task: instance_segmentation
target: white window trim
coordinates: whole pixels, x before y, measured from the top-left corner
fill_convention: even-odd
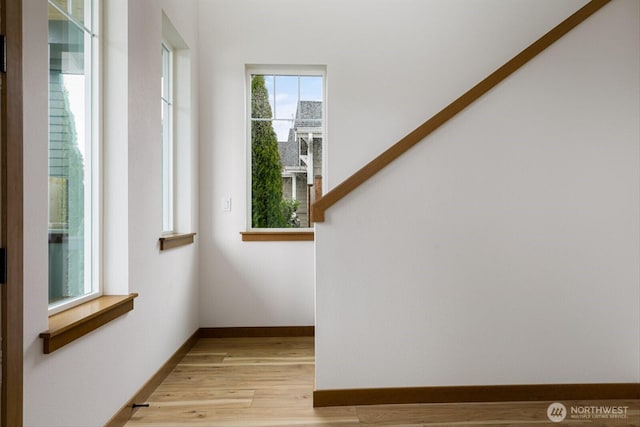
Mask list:
[[[327,67],[323,65],[272,65],[246,64],[245,69],[245,139],[246,177],[247,181],[246,192],[246,232],[253,232],[295,233],[304,232],[313,232],[316,227],[286,228],[253,228],[252,223],[252,187],[251,114],[251,75],[298,76],[321,76],[323,80],[322,124],[323,140],[322,151],[323,149],[322,172],[323,182],[327,182],[327,161],[328,156],[327,117],[326,111],[327,99]],[[323,196],[327,191],[326,185],[323,185]]]
[[[101,138],[102,134],[101,105],[102,94],[101,83],[101,39],[100,35],[102,10],[101,0],[86,0],[91,4],[86,13],[91,20],[91,30],[79,23],[77,19],[64,11],[55,1],[47,2],[60,11],[67,19],[87,33],[86,37],[90,40],[91,58],[91,66],[89,82],[91,94],[91,104],[85,107],[91,111],[87,116],[91,119],[90,134],[91,142],[89,146],[91,163],[91,200],[85,200],[85,207],[89,206],[91,210],[91,224],[86,226],[85,235],[91,235],[91,255],[84,260],[90,265],[90,272],[85,272],[85,281],[90,280],[92,291],[85,295],[74,298],[70,298],[48,305],[48,315],[50,316],[97,298],[103,296],[102,263],[102,188],[102,147]]]

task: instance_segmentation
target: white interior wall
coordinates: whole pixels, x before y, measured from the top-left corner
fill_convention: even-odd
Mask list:
[[[327,152],[329,161],[324,187],[331,188],[485,76],[586,2],[582,0],[560,2],[545,0],[486,0],[481,2],[426,0],[337,1],[243,0],[228,2],[200,0],[200,40],[206,40],[207,48],[200,51],[201,137],[200,175],[201,227],[201,280],[200,321],[202,327],[215,326],[308,325],[314,324],[314,247],[312,242],[242,243],[239,232],[246,229],[247,187],[245,100],[245,64],[318,64],[327,66]],[[232,197],[232,212],[223,212],[222,199]]]
[[[316,389],[503,384],[640,382],[640,280],[637,262],[640,258],[640,110],[639,3],[634,0],[618,0],[609,5],[368,182],[327,211],[327,221],[316,226],[317,287],[316,340]],[[437,85],[456,84],[458,94],[469,86],[458,66],[449,67],[449,78],[435,77],[416,86],[418,68],[441,63],[430,56],[413,67],[395,61],[376,69],[402,98],[377,97],[379,109],[388,109],[389,120],[373,120],[347,133],[339,120],[347,120],[351,112],[364,110],[361,100],[367,93],[379,93],[373,77],[354,83],[357,72],[337,90],[335,67],[331,67],[330,129],[333,140],[350,141],[351,150],[368,150],[361,141],[378,140],[377,134],[394,132],[396,117],[413,116],[420,103],[401,100],[417,98],[431,112],[446,104]],[[336,142],[328,160],[334,175],[336,158],[346,164],[357,161]],[[462,46],[458,53],[472,69],[477,56]],[[506,39],[514,35],[501,24],[494,26],[495,37]],[[490,56],[505,51],[502,41],[494,41]],[[549,14],[556,23],[567,14],[559,10]],[[342,106],[343,97],[349,97],[352,105]],[[406,46],[407,37],[395,41]],[[472,78],[478,82],[486,72]]]
[[[122,214],[110,226],[123,250],[104,260],[114,278],[107,288],[141,293],[134,311],[51,355],[42,355],[38,333],[46,329],[46,148],[46,4],[37,0],[25,0],[25,314],[25,425],[102,425],[198,326],[313,325],[313,243],[241,243],[239,234],[246,226],[244,64],[326,64],[328,72],[328,187],[335,185],[587,1],[487,0],[480,2],[424,0],[325,2],[275,0],[199,1],[200,8],[184,1],[108,0],[125,15],[127,37],[120,34],[110,47],[128,77],[109,83],[126,95],[110,119],[118,125],[104,130],[115,145],[119,125],[125,128],[126,188],[105,189]],[[628,73],[638,73],[637,24],[627,20],[638,15],[636,0],[618,0],[607,7],[609,12],[571,43],[579,57],[549,56],[493,93],[361,189],[329,211],[317,234],[318,275],[317,388],[402,386],[528,380],[569,382],[578,379],[561,357],[603,345],[578,364],[596,381],[639,381],[630,361],[638,361],[637,274],[638,208],[637,121],[638,82],[627,87]],[[201,135],[200,163],[191,162],[191,182],[201,179],[191,198],[196,245],[160,254],[157,249],[161,187],[148,177],[160,172],[159,120],[147,112],[159,109],[159,48],[161,6],[190,47],[204,39],[206,48],[193,55],[193,135]],[[535,344],[555,350],[537,354],[550,369],[542,373],[535,365],[517,373],[510,355],[528,356]],[[621,144],[601,146],[615,122]],[[200,318],[198,323],[197,252],[201,262]],[[626,63],[602,71],[605,55]],[[510,342],[507,354],[487,363],[496,352],[502,342]],[[597,81],[600,92],[580,93],[587,81]],[[232,212],[222,213],[221,198],[233,197]],[[468,354],[477,354],[479,360],[459,371]],[[514,376],[494,372],[502,362]],[[596,71],[616,74],[603,82]],[[555,331],[550,337],[533,319]],[[557,83],[574,83],[568,91]],[[198,129],[198,95],[202,122]],[[565,74],[560,81],[549,70]],[[275,17],[265,28],[264,17]],[[199,158],[194,145],[189,156]]]
[[[161,252],[157,243],[161,232],[160,56],[161,24],[163,9],[192,51],[191,81],[196,81],[198,39],[196,29],[197,5],[195,1],[108,0],[105,4],[106,25],[111,25],[104,48],[110,60],[105,70],[103,93],[107,94],[104,113],[105,183],[105,260],[105,292],[110,293],[139,292],[133,311],[49,355],[42,354],[42,341],[37,334],[47,329],[47,194],[47,1],[24,0],[25,196],[25,242],[24,413],[26,426],[101,426],[138,390],[198,327],[197,305],[198,293],[197,244]],[[181,165],[192,187],[177,189],[190,204],[187,210],[189,231],[197,231],[198,218],[197,185],[192,177],[197,176],[198,97],[196,85],[192,85],[189,106],[193,116],[187,124],[192,140],[179,142],[183,155]]]

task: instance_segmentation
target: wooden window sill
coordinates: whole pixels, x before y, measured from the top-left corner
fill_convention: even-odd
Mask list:
[[[176,233],[168,235],[162,236],[159,238],[160,246],[160,251],[190,244],[194,243],[194,237],[197,233]]]
[[[44,341],[43,352],[48,354],[68,344],[107,323],[134,309],[133,299],[137,297],[137,292],[127,295],[116,295],[102,296],[49,317],[49,329],[39,334]]]
[[[242,237],[242,241],[314,241],[314,231],[249,231],[245,232],[241,232]]]

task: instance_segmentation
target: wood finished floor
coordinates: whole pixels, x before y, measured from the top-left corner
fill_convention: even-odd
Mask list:
[[[201,339],[147,401],[151,407],[137,409],[127,426],[179,427],[184,426],[332,426],[349,427],[373,425],[384,426],[520,426],[532,425],[640,426],[640,401],[562,402],[566,405],[606,405],[629,406],[627,419],[612,421],[577,422],[566,420],[558,424],[550,423],[546,416],[546,410],[550,402],[527,402],[513,403],[397,405],[321,408],[312,408],[312,395],[314,384],[314,338],[241,338]]]

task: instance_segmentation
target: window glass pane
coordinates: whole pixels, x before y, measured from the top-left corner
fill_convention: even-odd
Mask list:
[[[295,112],[299,97],[299,86],[298,88],[299,78],[296,76],[275,76],[275,100],[276,104],[275,118],[291,120],[294,118]]]
[[[300,79],[300,99],[303,100],[322,101],[323,97],[322,77],[318,76],[301,76]]]
[[[163,195],[162,216],[163,232],[170,232],[174,231],[174,221],[173,216],[174,210],[173,159],[172,100],[172,59],[171,52],[163,43],[162,48],[162,94],[161,98],[162,142],[162,181]]]
[[[261,84],[257,86],[252,85],[251,92],[251,102],[252,106],[251,113],[251,118],[264,119],[269,119],[273,118],[274,102],[274,82],[275,80],[273,76],[265,76],[261,75],[259,76],[252,76],[252,80],[257,79],[261,80]]]
[[[61,9],[80,23],[88,27],[85,22],[85,18],[90,11],[89,8],[91,2],[87,2],[86,6],[84,0],[50,0],[50,3],[52,3],[60,9]],[[49,12],[49,20],[59,20],[63,19],[63,14],[57,9],[53,7],[50,7]],[[86,19],[88,23],[90,19]]]
[[[251,219],[251,228],[294,228],[311,226],[310,210],[317,194],[321,194],[323,162],[323,84],[321,76],[265,75],[252,75],[251,80],[252,108],[251,117],[252,188]],[[273,119],[270,102],[271,96],[275,101],[275,119]],[[273,91],[269,88],[268,83],[274,81]]]
[[[49,217],[49,304],[85,295],[93,291],[91,276],[91,147],[91,37],[49,5]],[[75,0],[74,4],[81,6],[82,2]]]
[[[162,47],[162,93],[161,95],[164,100],[169,100],[170,95],[169,91],[170,81],[170,61],[171,61],[169,49],[163,44]]]

